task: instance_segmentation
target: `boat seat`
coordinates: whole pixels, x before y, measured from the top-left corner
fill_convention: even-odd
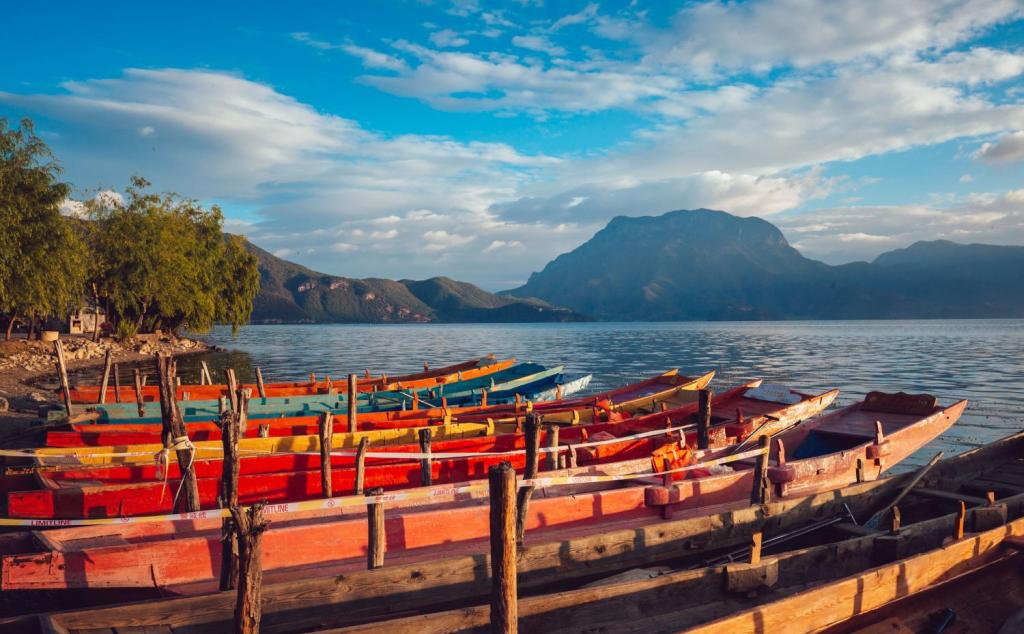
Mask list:
[[[866,397],[860,409],[866,411],[897,414],[926,415],[932,414],[937,406],[937,397],[927,394],[918,394],[912,395],[901,392],[893,394],[876,391],[872,391]]]

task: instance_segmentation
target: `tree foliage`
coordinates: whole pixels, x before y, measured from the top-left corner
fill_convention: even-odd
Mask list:
[[[215,323],[230,323],[234,329],[248,322],[260,283],[256,257],[246,250],[242,237],[222,234],[223,216],[218,206],[205,210],[197,202],[174,195],[148,192],[149,182],[136,176],[123,193],[101,192],[86,204],[88,221],[63,217],[60,210],[72,188],[59,180],[60,168],[44,141],[36,135],[30,120],[23,120],[19,128],[12,128],[0,117],[0,313],[31,319],[66,316],[69,309],[80,306],[87,292],[108,310],[108,319],[122,337],[157,329],[206,331]]]
[[[156,329],[176,331],[184,327],[197,331],[207,331],[215,322],[229,323],[235,328],[248,321],[259,285],[256,259],[243,248],[240,237],[222,235],[223,215],[216,205],[207,212],[194,201],[172,194],[157,194],[146,191],[150,183],[136,176],[122,195],[102,194],[88,204],[91,219],[92,273],[99,294],[110,306],[113,319],[123,335]]]
[[[81,299],[84,289],[83,244],[69,220],[61,215],[60,206],[70,192],[70,186],[59,181],[60,169],[45,142],[37,136],[30,120],[24,119],[18,128],[10,127],[5,119],[0,118],[0,310],[14,317],[33,319],[62,314]]]

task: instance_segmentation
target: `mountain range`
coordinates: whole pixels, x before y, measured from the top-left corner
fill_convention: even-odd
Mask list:
[[[786,241],[779,228],[757,217],[738,217],[719,210],[679,210],[653,217],[616,217],[590,240],[570,252],[557,257],[520,287],[504,294],[558,300],[559,304],[601,320],[748,320],[1024,317],[1024,247],[961,244],[945,241],[918,242],[906,248],[883,253],[872,261],[833,266],[804,257]]]
[[[440,277],[423,280],[356,279],[324,274],[277,257],[249,242],[245,247],[258,258],[261,285],[251,319],[252,323],[343,323],[528,322],[582,321],[588,318],[570,310],[553,306],[537,299],[497,296],[471,284]]]
[[[805,257],[790,245],[777,227],[758,217],[737,217],[722,211],[702,209],[672,211],[659,216],[617,217],[584,244],[554,259],[519,288],[494,294],[473,285],[443,277],[419,280],[354,279],[323,274],[281,259],[253,245],[248,247],[258,257],[262,283],[252,318],[254,323],[342,322],[512,322],[606,320],[758,320],[1024,317],[1024,247],[961,244],[945,241],[922,242],[882,254],[872,261],[833,266]]]

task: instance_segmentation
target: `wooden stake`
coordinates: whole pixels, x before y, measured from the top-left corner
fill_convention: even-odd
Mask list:
[[[349,374],[347,390],[348,408],[348,429],[349,433],[353,433],[357,431],[358,390],[358,379],[357,374]]]
[[[230,402],[230,409],[233,411],[238,411],[238,402],[237,391],[238,387],[235,372],[232,368],[225,368],[225,377],[227,388],[227,395]]]
[[[432,484],[432,459],[430,459],[432,434],[430,428],[423,428],[418,430],[418,437],[420,449],[422,453],[427,454],[427,456],[421,459],[421,486],[428,486]]]
[[[204,359],[201,363],[201,382],[208,385],[212,385],[212,376],[210,372],[207,364]]]
[[[486,388],[481,389],[481,407],[488,407],[488,392]]]
[[[140,417],[144,416],[144,405],[142,387],[143,389],[143,384],[140,369],[138,368],[134,368],[134,382],[135,396],[137,407],[137,412]]]
[[[236,392],[236,402],[238,406],[238,415],[239,437],[245,437],[248,424],[248,413],[251,391],[247,389],[238,389]]]
[[[119,365],[115,363],[113,366],[113,370],[115,393],[115,402],[120,403],[121,401],[121,396],[120,389],[121,387],[120,382]]]
[[[547,453],[547,466],[548,470],[556,470],[558,466],[559,451],[557,451],[559,440],[560,425],[550,425],[547,429],[547,447],[555,450]]]
[[[257,387],[260,398],[266,398],[267,396],[263,376],[260,367],[256,367],[255,372],[257,383]]]
[[[364,490],[365,472],[365,457],[369,442],[368,438],[365,436],[360,439],[359,445],[357,450],[356,463],[355,488],[354,492],[356,495],[363,494]]]
[[[157,359],[161,411],[165,437],[165,447],[174,448],[179,466],[180,477],[179,488],[175,496],[175,512],[194,512],[200,510],[200,501],[197,481],[194,469],[194,459],[195,451],[188,439],[186,428],[175,397],[174,372],[171,360],[159,353]]]
[[[954,527],[954,532],[953,539],[958,541],[964,538],[964,528],[966,509],[964,501],[960,500]]]
[[[324,412],[320,414],[319,423],[319,428],[321,467],[321,487],[323,498],[332,498],[331,450],[332,452],[333,417],[330,412]]]
[[[898,507],[895,506],[891,508],[892,514],[892,518],[890,528],[890,534],[895,535],[900,531],[901,517],[900,512]]]
[[[667,489],[671,489],[673,480],[672,467],[671,459],[667,458],[663,458],[663,473],[662,486]],[[672,520],[672,508],[671,504],[666,504],[661,507],[661,515],[664,520]]]
[[[750,564],[755,565],[759,564],[761,560],[762,538],[762,534],[759,530],[751,536],[751,545]]]
[[[220,499],[222,508],[230,509],[237,506],[238,502],[239,457],[237,449],[239,435],[238,412],[224,411],[220,417],[223,452],[221,491]],[[238,584],[238,561],[239,557],[237,532],[232,517],[225,517],[222,521],[222,550],[220,580],[220,590],[228,590],[236,588]]]
[[[527,415],[525,424],[526,460],[524,479],[531,480],[537,477],[539,462],[539,424],[537,415],[531,412]],[[531,485],[519,488],[516,513],[516,541],[520,546],[524,541],[526,519],[529,502],[535,487]]]
[[[330,375],[326,375],[325,380],[325,386],[328,394],[330,394],[333,390],[333,384]]]
[[[261,538],[269,523],[262,516],[263,504],[259,503],[243,511],[238,506],[230,508],[237,530],[239,553],[239,578],[234,617],[234,634],[258,634],[260,630],[262,603],[262,571]]]
[[[108,388],[110,373],[112,365],[110,348],[105,351],[104,360],[104,367],[101,382],[98,403],[102,404],[106,402],[106,393]]]
[[[384,506],[383,502],[373,502],[368,505],[368,540],[367,561],[368,569],[375,569],[383,567],[386,548],[386,534],[385,527]],[[374,488],[367,493],[371,496],[378,496],[384,493],[384,488]]]
[[[69,418],[73,415],[70,388],[68,380],[66,361],[61,341],[58,339],[54,341],[54,345],[59,382],[67,415]]]
[[[496,633],[513,634],[518,631],[517,609],[517,567],[515,533],[516,473],[508,462],[504,462],[489,469],[491,574],[492,586],[490,610],[491,631]]]
[[[425,361],[423,363],[423,369],[424,373],[430,372],[429,371],[429,363]]]
[[[759,438],[759,445],[763,452],[756,459],[753,475],[754,475],[751,496],[751,504],[758,505],[770,502],[769,483],[767,476],[769,449],[769,436],[762,434]]]
[[[270,435],[270,427],[269,423],[261,423],[258,427],[258,438],[268,438]]]
[[[709,433],[711,422],[711,403],[713,396],[713,392],[709,389],[699,389],[699,409],[697,425],[697,448],[703,450],[708,448],[709,444]]]
[[[309,376],[311,386],[315,388],[316,386],[316,380],[315,373],[310,371]]]

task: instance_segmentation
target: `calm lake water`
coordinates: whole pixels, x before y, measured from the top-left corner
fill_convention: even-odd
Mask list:
[[[252,367],[259,364],[267,381],[301,379],[311,371],[340,378],[350,372],[385,371],[392,375],[420,370],[424,360],[438,366],[489,353],[552,365],[564,363],[569,374],[593,373],[592,391],[642,379],[675,366],[689,376],[717,369],[712,387],[718,391],[755,377],[812,392],[840,387],[839,406],[854,401],[873,389],[935,394],[943,405],[965,397],[972,402],[961,422],[906,463],[912,466],[926,462],[939,448],[953,454],[1024,428],[1024,320],[933,320],[921,321],[736,322],[418,325],[281,325],[244,327],[233,339],[229,329],[217,329],[202,339],[237,352],[210,355],[211,371],[232,365],[243,380],[250,380]],[[197,359],[179,362],[179,372],[186,381],[196,380]]]

